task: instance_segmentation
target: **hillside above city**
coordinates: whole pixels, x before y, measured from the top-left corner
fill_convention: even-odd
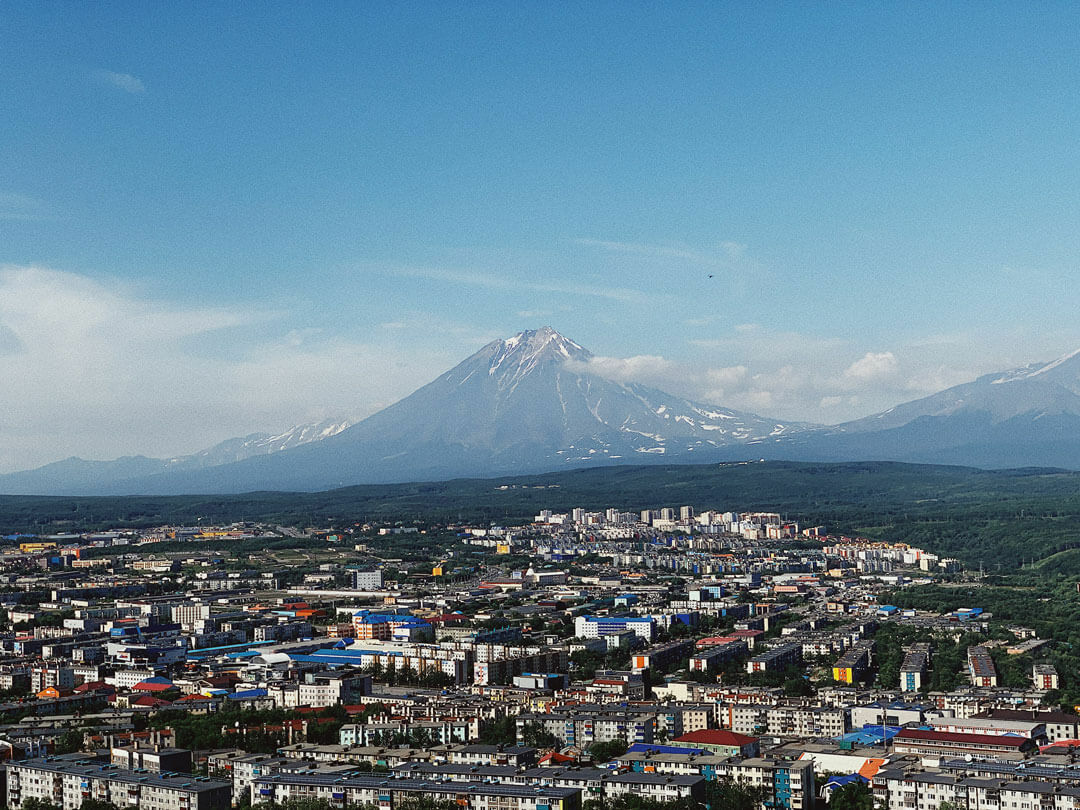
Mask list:
[[[651,509],[668,502],[701,506],[719,499],[738,501],[824,525],[834,532],[860,534],[891,541],[922,543],[975,567],[980,559],[1014,568],[1034,558],[1061,572],[1080,570],[1080,473],[1060,470],[997,470],[885,462],[821,463],[775,461],[700,465],[645,465],[587,469],[545,474],[402,484],[364,485],[313,493],[260,492],[237,495],[46,497],[0,496],[1,533],[94,531],[116,525],[145,526],[257,520],[296,526],[379,520],[406,522],[467,521],[498,525],[529,520],[543,509],[606,509],[614,503],[632,502]]]

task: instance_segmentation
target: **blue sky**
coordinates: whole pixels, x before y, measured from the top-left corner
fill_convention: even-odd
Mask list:
[[[403,395],[494,338],[548,323],[598,354],[597,370],[720,404],[791,419],[831,422],[857,417],[989,371],[1054,357],[1080,346],[1075,268],[1080,240],[1079,7],[1053,3],[445,3],[189,4],[14,2],[0,10],[0,367],[6,381],[0,429],[0,470],[71,456],[187,453],[224,437],[332,415],[363,416]]]

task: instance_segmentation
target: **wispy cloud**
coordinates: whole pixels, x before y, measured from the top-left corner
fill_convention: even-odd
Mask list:
[[[109,71],[105,70],[98,70],[93,73],[93,77],[98,81],[110,85],[130,94],[138,95],[146,92],[146,87],[142,80],[135,76],[127,73]]]
[[[740,258],[745,253],[746,245],[732,241],[721,242],[715,252],[694,249],[684,246],[660,245],[587,238],[579,238],[574,240],[576,244],[612,252],[659,259],[673,259],[708,266],[722,266],[731,261]]]
[[[552,281],[529,281],[513,276],[477,272],[425,267],[397,267],[389,269],[390,274],[402,277],[426,279],[439,282],[463,285],[503,291],[529,291],[601,298],[623,302],[638,301],[646,298],[646,293],[637,289],[590,285],[570,282]]]
[[[0,220],[29,222],[45,220],[51,218],[46,210],[45,205],[39,200],[32,197],[16,193],[6,192],[0,192]]]
[[[229,437],[331,417],[363,417],[413,391],[483,344],[482,335],[457,338],[440,331],[434,340],[411,342],[418,330],[374,332],[362,339],[293,324],[282,314],[246,304],[204,307],[157,298],[139,286],[40,267],[0,266],[0,371],[6,383],[0,391],[0,470],[24,469],[71,455],[102,459],[137,453],[165,456],[195,451]]]

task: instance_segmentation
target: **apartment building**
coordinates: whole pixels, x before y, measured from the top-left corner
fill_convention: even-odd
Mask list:
[[[344,703],[355,703],[370,692],[372,677],[348,672],[321,672],[308,674],[303,681],[270,683],[267,687],[267,695],[277,706],[291,708],[302,706],[322,708]]]
[[[781,705],[768,708],[765,714],[767,734],[781,736],[797,736],[807,738],[833,738],[844,734],[846,730],[846,718],[844,709],[813,706],[787,706]]]
[[[526,729],[532,724],[553,735],[563,745],[573,745],[584,748],[595,742],[622,740],[628,744],[639,743],[653,744],[656,727],[656,715],[627,712],[591,713],[552,712],[544,714],[527,713],[518,715],[516,721],[518,741],[523,743]]]
[[[838,682],[852,684],[859,680],[869,670],[874,643],[872,639],[858,641],[836,662],[833,668],[833,679]]]
[[[575,619],[575,636],[585,638],[597,638],[627,630],[631,630],[639,637],[651,643],[655,633],[655,623],[652,617],[604,617],[580,616]]]
[[[51,664],[41,664],[32,667],[30,673],[30,684],[32,692],[37,693],[49,688],[64,689],[72,689],[75,685],[75,677],[74,670],[70,667]]]
[[[914,692],[921,689],[929,666],[929,644],[914,645],[906,651],[900,670],[900,689],[905,692]]]
[[[655,645],[633,655],[631,659],[631,666],[636,669],[664,670],[677,665],[684,658],[692,654],[695,643],[691,640],[678,640]]]
[[[1059,711],[1049,711],[1045,710],[1029,711],[1010,709],[991,709],[974,716],[981,718],[991,718],[1001,720],[1026,721],[1036,721],[1042,723],[1047,738],[1050,743],[1077,739],[1080,735],[1080,716]]]
[[[802,651],[801,644],[793,643],[787,643],[772,648],[750,658],[746,665],[746,671],[751,674],[758,672],[777,671],[785,669],[788,665],[797,665],[801,660]]]
[[[893,751],[898,754],[915,754],[927,757],[937,756],[944,757],[971,756],[973,760],[1000,758],[1021,758],[1037,748],[1031,739],[1003,734],[975,734],[904,728],[892,740]]]
[[[1045,690],[1058,689],[1060,684],[1058,673],[1054,666],[1047,664],[1033,664],[1032,678],[1035,688],[1039,690]]]
[[[281,804],[295,800],[311,799],[328,801],[335,806],[374,806],[388,809],[404,799],[425,798],[453,802],[464,810],[574,810],[581,809],[581,791],[573,788],[543,787],[475,782],[448,782],[438,783],[416,779],[390,779],[380,776],[364,776],[342,777],[332,774],[279,774],[256,779],[252,791],[252,804],[260,804],[270,801]]]
[[[381,589],[383,584],[382,573],[380,570],[368,571],[363,571],[357,570],[352,572],[351,579],[352,588],[359,590],[376,590]]]
[[[958,806],[986,810],[1071,810],[1080,805],[1080,787],[1057,784],[1028,777],[1023,782],[981,777],[965,777],[941,772],[912,772],[899,769],[886,769],[878,772],[872,779],[872,789],[878,805],[896,808],[925,808],[931,810],[948,801]]]
[[[190,750],[152,745],[136,745],[114,746],[110,749],[110,760],[113,765],[126,770],[142,770],[154,773],[166,772],[183,773],[192,773],[192,755]]]
[[[746,641],[736,637],[730,637],[723,642],[709,646],[689,658],[690,671],[703,672],[715,671],[730,661],[747,652],[748,648]]]
[[[968,649],[967,655],[969,674],[973,686],[986,687],[994,687],[998,686],[996,669],[991,656],[987,648],[982,646],[973,646]]]
[[[83,759],[51,757],[12,762],[7,765],[7,807],[18,808],[30,798],[58,805],[64,810],[76,810],[88,799],[111,802],[119,807],[137,807],[141,810],[230,810],[232,787],[230,783],[187,774],[143,773]]]
[[[763,757],[736,759],[721,755],[668,753],[654,750],[628,752],[617,759],[619,766],[640,773],[677,776],[700,775],[708,781],[727,778],[766,789],[762,807],[786,810],[809,810],[814,807],[816,790],[814,761],[810,760],[791,760]]]

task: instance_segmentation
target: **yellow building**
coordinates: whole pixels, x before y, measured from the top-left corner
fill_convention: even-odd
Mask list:
[[[19,548],[22,553],[34,553],[57,549],[59,545],[55,542],[51,542],[41,541],[39,542],[32,542],[20,543]]]

